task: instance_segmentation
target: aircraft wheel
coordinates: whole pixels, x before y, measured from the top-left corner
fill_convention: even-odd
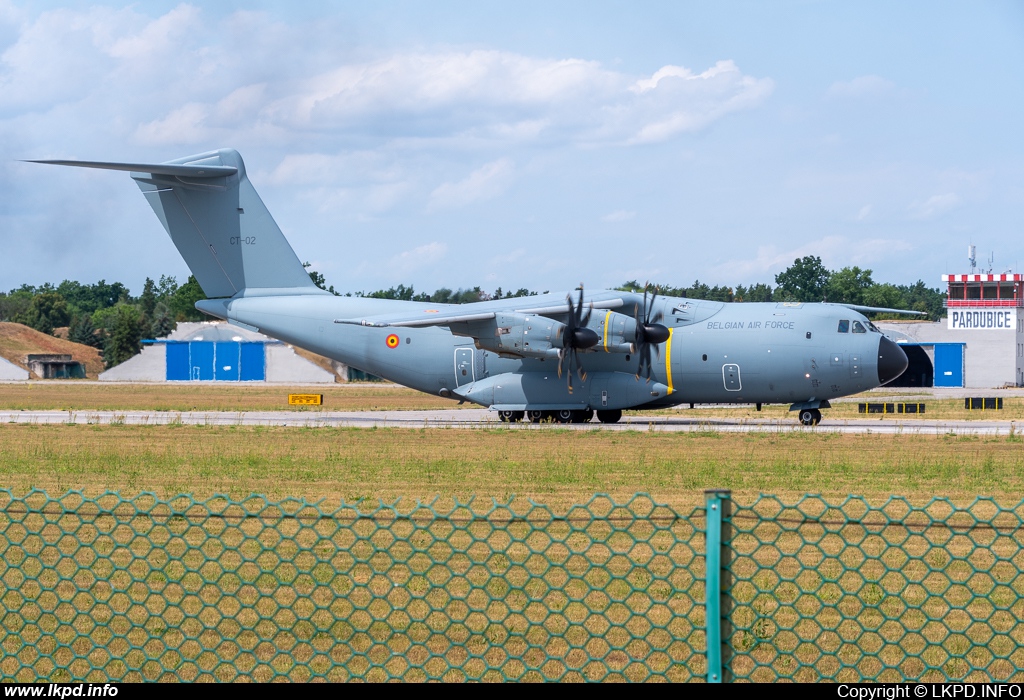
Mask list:
[[[821,422],[821,412],[817,409],[805,409],[799,412],[799,419],[802,424],[806,426],[815,426]]]
[[[568,409],[564,409],[553,412],[554,421],[563,424],[574,422],[576,411]]]
[[[523,420],[525,413],[524,411],[499,411],[498,415],[501,422],[519,422]]]
[[[618,422],[622,416],[622,410],[598,410],[597,413],[598,420],[602,423],[612,424]]]
[[[548,417],[548,412],[539,410],[532,410],[526,412],[526,416],[528,420],[532,423],[540,423]]]
[[[572,423],[587,423],[591,421],[594,414],[594,410],[577,410],[573,412]]]

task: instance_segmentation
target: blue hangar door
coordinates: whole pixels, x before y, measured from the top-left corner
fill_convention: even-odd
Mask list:
[[[261,342],[244,342],[240,344],[240,372],[239,379],[242,381],[265,381],[265,344]]]
[[[189,351],[189,343],[185,342],[168,342],[166,345],[166,379],[169,381],[186,381],[190,379]]]
[[[265,344],[260,342],[206,341],[194,341],[190,342],[166,342],[166,380],[171,381],[265,381]]]
[[[964,345],[956,343],[934,345],[934,379],[933,386],[938,387],[963,387],[964,383],[963,369],[964,359]]]
[[[214,379],[220,381],[238,381],[240,374],[240,342],[214,342]]]

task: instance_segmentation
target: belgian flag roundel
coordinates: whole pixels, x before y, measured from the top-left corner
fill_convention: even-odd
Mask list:
[[[386,343],[388,347],[393,349],[398,347],[400,343],[400,340],[398,336],[394,334],[389,334],[386,339]]]

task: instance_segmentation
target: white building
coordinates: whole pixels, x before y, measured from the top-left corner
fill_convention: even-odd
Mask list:
[[[1024,274],[975,274],[943,275],[942,280],[948,285],[947,318],[939,322],[904,322],[882,321],[876,324],[903,346],[910,360],[908,371],[891,386],[960,386],[970,388],[1000,388],[1006,386],[1024,386]]]

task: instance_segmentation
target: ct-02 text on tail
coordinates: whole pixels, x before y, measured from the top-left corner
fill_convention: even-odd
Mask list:
[[[830,399],[856,393],[890,382],[904,371],[908,361],[902,349],[879,333],[860,312],[873,309],[832,304],[722,303],[609,290],[564,293],[454,305],[335,296],[315,286],[247,177],[239,152],[223,149],[159,164],[56,161],[34,162],[129,171],[209,299],[195,305],[204,312],[421,391],[495,408],[503,420],[579,422],[597,417],[604,422],[617,422],[623,409],[650,409],[690,403],[789,404],[805,424],[816,424]]]

